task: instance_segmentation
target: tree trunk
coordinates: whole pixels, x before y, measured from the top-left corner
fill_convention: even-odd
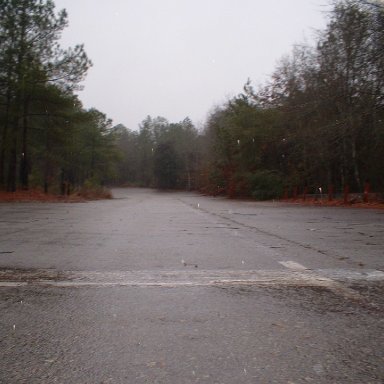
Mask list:
[[[8,192],[15,192],[16,190],[16,180],[17,160],[17,142],[16,137],[13,142],[13,147],[10,152],[9,164],[8,168],[7,189]]]
[[[29,186],[29,165],[28,142],[28,120],[29,100],[28,96],[24,101],[23,121],[22,136],[22,150],[20,168],[20,183],[23,190],[28,190]]]
[[[1,143],[0,152],[0,187],[4,186],[5,182],[5,159],[7,144],[8,124],[8,111],[7,112],[6,110],[5,122],[3,128]],[[7,110],[8,110],[8,103],[7,105]]]
[[[45,155],[45,159],[44,178],[44,193],[48,194],[49,189],[49,185],[50,165],[50,141],[49,130],[50,128],[49,119],[46,131]]]
[[[4,186],[5,184],[5,163],[7,147],[8,134],[10,114],[11,100],[11,90],[9,84],[8,87],[6,97],[6,103],[5,110],[4,123],[1,141],[0,156],[0,187]]]
[[[359,192],[361,191],[361,181],[359,169],[357,159],[356,146],[356,142],[353,138],[352,145],[352,155],[353,169],[355,181]]]

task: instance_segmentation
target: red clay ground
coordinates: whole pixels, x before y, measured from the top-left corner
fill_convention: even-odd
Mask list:
[[[19,190],[15,192],[10,192],[0,191],[0,202],[65,202],[67,203],[84,202],[88,200],[107,199],[112,197],[109,191],[98,192],[92,191],[84,191],[70,195],[71,196],[64,196],[52,194],[45,194],[43,191],[34,189],[26,191],[22,190]]]
[[[377,201],[370,201],[366,203],[362,202],[357,202],[345,204],[343,200],[336,199],[329,201],[326,197],[322,200],[318,199],[308,199],[304,200],[302,199],[296,199],[290,198],[292,199],[285,199],[280,201],[295,204],[314,206],[328,206],[343,207],[366,208],[380,209],[384,209],[384,203]]]
[[[13,193],[2,191],[0,191],[0,202],[65,202],[67,203],[84,202],[88,200],[107,199],[113,198],[112,197],[111,193],[107,190],[100,193],[100,191],[96,192],[92,191],[83,191],[79,193],[68,196],[64,196],[52,194],[45,194],[42,190],[32,190],[24,191],[20,190]],[[316,206],[334,206],[338,207],[343,206],[348,207],[365,208],[384,209],[384,202],[371,201],[367,203],[359,202],[351,204],[344,204],[343,200],[336,200],[329,201],[325,197],[323,200],[306,198],[305,202],[302,198],[300,199],[288,199],[280,200],[283,202],[301,205]]]

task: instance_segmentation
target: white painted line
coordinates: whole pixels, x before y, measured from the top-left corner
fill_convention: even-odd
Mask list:
[[[293,261],[281,261],[280,264],[291,270],[296,271],[306,271],[306,273],[301,273],[307,277],[308,281],[311,281],[311,285],[316,286],[321,286],[331,290],[331,291],[348,299],[357,300],[361,300],[364,298],[357,292],[352,289],[347,287],[333,279],[322,275],[313,271],[298,263]]]
[[[28,283],[26,282],[22,282],[6,281],[0,281],[0,287],[18,287],[28,285]]]
[[[304,271],[309,269],[307,268],[301,264],[293,261],[280,261],[279,263],[285,267],[292,270],[299,270]]]
[[[376,270],[367,273],[367,279],[370,280],[384,280],[384,272]]]
[[[314,271],[317,275],[326,276],[334,280],[341,280],[352,281],[356,280],[369,281],[384,281],[384,272],[379,270],[356,270],[334,269],[319,269]]]
[[[298,263],[291,261],[279,262],[287,268],[282,270],[198,270],[192,269],[168,270],[110,271],[106,272],[96,271],[61,271],[59,275],[57,271],[47,270],[7,270],[0,273],[0,288],[26,286],[31,287],[36,286],[64,288],[82,288],[133,287],[163,287],[167,288],[190,287],[220,287],[245,285],[250,286],[267,286],[322,287],[348,299],[359,300],[365,299],[359,293],[346,285],[344,281],[384,281],[384,272],[376,270],[311,270]]]

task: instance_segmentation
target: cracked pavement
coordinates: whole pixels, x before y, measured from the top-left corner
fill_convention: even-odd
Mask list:
[[[271,202],[263,203],[212,198],[192,193],[159,193],[151,190],[116,189],[112,200],[73,204],[58,203],[0,203],[0,383],[261,383],[382,383],[384,379],[383,295],[384,287],[384,211],[347,208],[307,207]]]

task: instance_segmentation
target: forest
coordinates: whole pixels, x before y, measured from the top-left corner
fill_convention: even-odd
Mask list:
[[[105,114],[95,109],[85,110],[76,94],[92,63],[81,45],[65,50],[60,47],[60,37],[69,20],[66,11],[56,13],[53,1],[25,0],[21,1],[1,0],[0,15],[0,189],[15,191],[19,189],[40,188],[44,191],[65,194],[87,185],[116,185],[150,187],[163,189],[196,190],[215,195],[222,194],[231,197],[249,197],[262,200],[307,193],[341,193],[346,190],[361,193],[366,190],[384,193],[384,7],[379,3],[360,0],[334,1],[325,30],[318,32],[315,43],[294,46],[290,55],[282,58],[266,84],[256,87],[249,79],[240,94],[212,110],[203,128],[198,130],[188,117],[179,122],[169,122],[166,118],[146,116],[136,131],[119,124],[114,126]]]

